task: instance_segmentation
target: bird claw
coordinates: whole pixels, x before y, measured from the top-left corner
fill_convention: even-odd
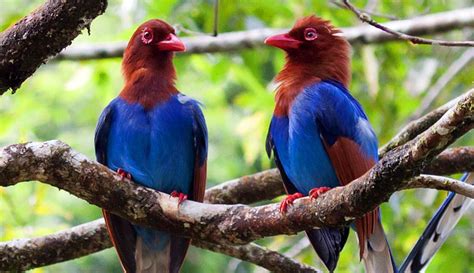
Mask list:
[[[311,198],[312,199],[316,199],[322,194],[330,190],[332,188],[326,187],[321,187],[317,188],[312,188],[314,189],[310,190],[309,195]]]
[[[118,168],[116,172],[122,179],[122,180],[126,178],[130,180],[132,180],[132,178],[131,174],[127,172],[121,168]]]
[[[300,193],[295,193],[290,195],[286,195],[288,196],[281,202],[280,207],[280,211],[281,213],[285,213],[286,212],[288,207],[294,204],[292,203],[297,199],[304,197],[304,195]]]
[[[175,191],[171,192],[170,196],[173,197],[178,198],[178,206],[181,205],[182,202],[188,199],[188,196],[185,194]]]

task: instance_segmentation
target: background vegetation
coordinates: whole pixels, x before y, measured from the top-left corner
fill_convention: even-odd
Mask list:
[[[202,101],[210,133],[209,174],[208,187],[230,179],[272,167],[264,152],[264,141],[273,107],[273,88],[270,83],[283,64],[284,56],[278,49],[266,48],[229,53],[178,56],[175,61],[178,74],[178,87],[183,92]],[[43,66],[26,82],[16,96],[4,95],[0,100],[0,146],[21,142],[60,139],[93,159],[93,135],[97,119],[101,111],[121,90],[120,58],[103,60],[51,62]],[[356,46],[353,50],[353,79],[351,90],[364,106],[382,145],[392,137],[418,107],[427,90],[465,50],[461,48],[413,46],[403,41],[379,45]],[[0,188],[0,240],[4,241],[48,234],[101,217],[100,209],[67,193],[42,184],[25,183],[11,188]],[[151,18],[160,18],[196,32],[211,32],[213,23],[213,1],[109,0],[108,11],[93,22],[90,35],[79,36],[73,44],[127,40],[140,23]],[[237,2],[222,1],[219,17],[219,31],[224,32],[266,27],[288,28],[292,26],[296,18],[315,13],[341,27],[360,24],[351,13],[325,1],[256,1],[242,0]],[[445,198],[445,193],[429,190],[403,192],[393,196],[389,203],[383,205],[383,221],[396,260],[399,265],[417,239],[432,214]],[[474,213],[471,209],[429,267],[429,272],[474,272]],[[188,256],[182,272],[258,272],[262,270],[251,265],[213,252],[192,248]],[[472,5],[472,1],[379,1],[377,11],[402,18],[460,8]],[[120,268],[114,250],[110,249],[84,258],[30,271],[37,272],[119,272]],[[3,30],[39,5],[42,0],[0,0],[0,30]],[[447,85],[436,101],[439,105],[464,92],[472,85],[474,66],[472,62]],[[338,272],[362,272],[364,267],[359,263],[356,239],[353,232],[342,254]],[[274,250],[288,251],[304,238],[301,234],[296,236],[279,236],[258,242]],[[295,256],[300,261],[323,268],[310,247]],[[452,39],[472,38],[471,33],[456,31],[442,36]],[[472,134],[460,140],[458,144],[473,145]],[[366,1],[355,1],[356,6],[363,7]]]

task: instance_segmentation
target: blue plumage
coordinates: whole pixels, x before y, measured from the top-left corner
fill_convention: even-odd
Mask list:
[[[201,151],[197,160],[202,164],[207,156],[207,134],[202,113],[197,102],[181,94],[172,97],[167,101],[158,105],[151,110],[147,110],[139,104],[130,103],[119,97],[113,100],[104,111],[105,116],[101,117],[98,127],[98,133],[103,128],[107,128],[107,135],[97,135],[98,142],[103,142],[107,138],[106,145],[97,149],[98,159],[101,153],[108,155],[104,161],[107,166],[113,170],[123,169],[130,173],[136,183],[167,193],[175,191],[190,195],[192,191],[196,154],[196,149]],[[147,244],[153,248],[161,249],[168,243],[169,237],[160,232],[145,228],[135,227],[138,234],[144,237]],[[200,146],[196,147],[197,141],[201,141]]]
[[[282,213],[296,199],[308,194],[315,198],[331,188],[350,183],[368,171],[377,162],[377,139],[360,105],[347,91],[351,79],[350,64],[350,44],[341,36],[341,32],[328,21],[315,16],[308,16],[298,20],[289,32],[271,36],[265,40],[265,44],[285,50],[286,57],[285,65],[275,78],[278,86],[275,98],[276,104],[272,121],[267,139],[267,154],[273,151],[276,164],[282,174],[286,190],[289,194],[280,205]],[[396,266],[392,259],[389,247],[384,235],[378,208],[353,221],[359,240],[360,258],[364,260],[367,273],[396,272]],[[306,231],[311,242],[318,255],[330,271],[335,270],[339,256],[347,238],[348,228],[324,228]]]
[[[299,192],[306,194],[315,187],[336,187],[341,185],[325,148],[323,141],[331,145],[340,137],[349,138],[359,145],[367,157],[377,160],[377,139],[360,105],[347,91],[343,86],[333,81],[323,81],[311,85],[304,89],[294,100],[288,116],[274,116],[270,128],[270,137],[274,147],[278,152],[278,156],[286,174]]]
[[[111,104],[114,116],[110,130],[108,149],[107,166],[114,170],[122,168],[131,174],[135,182],[148,187],[168,193],[175,191],[190,194],[192,183],[195,159],[194,148],[193,129],[195,121],[192,107],[198,107],[194,101],[189,101],[182,105],[177,96],[173,96],[168,101],[158,105],[150,111],[145,111],[141,105],[128,103],[120,98],[115,99]]]

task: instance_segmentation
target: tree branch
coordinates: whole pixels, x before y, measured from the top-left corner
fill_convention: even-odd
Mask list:
[[[410,180],[406,186],[407,189],[412,188],[429,188],[441,190],[453,191],[460,194],[470,198],[474,198],[474,186],[464,182],[457,180],[449,178],[439,176],[427,175],[421,175]]]
[[[365,13],[358,9],[354,6],[347,0],[343,0],[343,2],[347,7],[350,10],[363,22],[365,22],[385,32],[390,34],[399,39],[409,41],[414,44],[425,44],[445,46],[451,46],[474,47],[474,41],[452,41],[429,39],[420,37],[407,34],[396,30],[390,27],[386,24],[384,25],[380,24],[371,18],[369,14]]]
[[[6,242],[0,242],[0,272],[17,272],[61,262],[92,254],[112,246],[103,219],[99,219],[91,222],[74,227],[68,230],[52,234],[47,236],[31,239],[23,239]]]
[[[260,238],[282,234],[292,234],[310,228],[343,225],[371,210],[388,199],[391,194],[406,187],[409,178],[419,175],[423,166],[454,141],[473,127],[474,115],[474,90],[464,95],[454,107],[429,129],[410,142],[390,152],[372,169],[363,176],[344,187],[335,188],[314,201],[309,198],[302,198],[285,214],[280,214],[277,203],[253,208],[242,205],[211,205],[189,201],[185,202],[178,208],[176,200],[168,195],[142,187],[128,180],[123,181],[106,167],[89,160],[59,141],[11,145],[0,151],[0,185],[7,186],[13,185],[21,181],[38,180],[67,191],[91,203],[104,208],[136,224],[147,226],[182,235],[219,244],[244,244]]]
[[[474,172],[474,147],[459,147],[457,148],[447,149],[440,154],[426,166],[422,169],[422,173],[428,174],[439,175],[448,175],[457,173],[470,172]]]
[[[0,243],[0,272],[7,271],[22,271],[62,262],[89,255],[102,250],[112,247],[103,219],[99,219],[76,227],[47,236],[29,239],[23,239]],[[252,243],[242,246],[218,245],[202,241],[193,240],[192,244],[197,247],[225,254],[263,267],[273,272],[290,272],[315,273],[321,272],[309,266],[301,264],[290,258],[276,252]]]
[[[288,31],[287,29],[273,29],[267,28],[244,31],[222,33],[217,37],[204,36],[192,37],[186,37],[182,39],[186,46],[187,50],[184,54],[195,53],[205,53],[226,52],[258,47],[263,46],[264,39],[272,35],[283,32]],[[474,26],[474,8],[463,9],[421,16],[416,18],[389,22],[385,24],[388,28],[398,31],[403,31],[408,34],[417,35],[426,35],[444,32],[465,27]],[[112,42],[114,43],[96,44],[84,44],[74,45],[66,49],[57,56],[57,60],[82,60],[121,57],[127,42]],[[357,26],[359,27],[342,28],[344,35],[349,42],[356,44],[380,43],[389,41],[398,40],[399,38],[393,35],[379,31],[369,26]]]
[[[30,76],[34,73],[39,66],[45,62],[48,58],[57,54],[64,48],[69,45],[74,38],[80,34],[83,28],[88,28],[93,19],[104,12],[107,6],[107,0],[81,0],[59,1],[49,0],[30,14],[0,34],[0,95],[4,93],[10,88],[14,91]]]

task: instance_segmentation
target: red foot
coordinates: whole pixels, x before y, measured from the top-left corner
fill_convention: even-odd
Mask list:
[[[286,195],[288,196],[281,202],[280,207],[280,211],[281,213],[285,213],[286,212],[288,207],[291,206],[296,199],[304,197],[304,195],[300,193],[295,193],[290,195]]]
[[[126,178],[130,180],[132,179],[132,178],[131,174],[127,172],[121,168],[118,168],[116,172],[122,179]]]
[[[178,207],[183,201],[187,200],[188,196],[186,194],[180,193],[176,191],[172,191],[170,195],[173,197],[178,198]]]
[[[309,195],[312,199],[316,199],[322,194],[330,190],[332,188],[326,187],[320,187],[318,188],[312,188],[314,189],[310,190]]]

